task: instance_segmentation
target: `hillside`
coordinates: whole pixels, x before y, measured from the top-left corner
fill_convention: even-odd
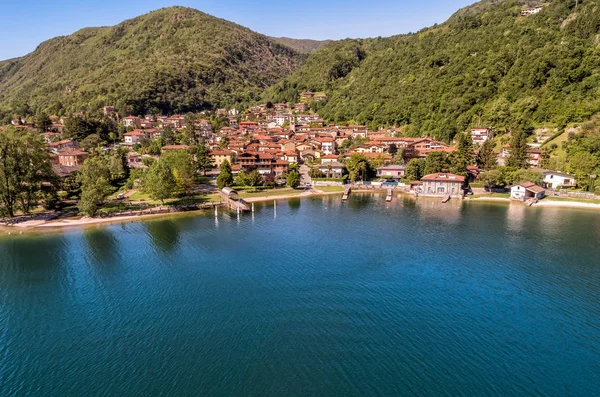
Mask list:
[[[267,91],[266,99],[274,101],[296,101],[299,93],[306,90],[325,91],[329,98],[326,104],[319,104],[319,112],[330,122],[355,122],[375,127],[381,125],[409,125],[408,134],[415,135],[428,134],[448,141],[459,131],[475,125],[492,125],[499,128],[532,125],[549,121],[560,127],[569,122],[586,120],[600,110],[599,92],[600,88],[600,1],[592,0],[572,0],[555,0],[551,2],[504,0],[485,0],[457,12],[445,23],[425,29],[415,34],[364,40],[348,40],[330,43],[310,55],[303,67]],[[541,4],[545,7],[536,15],[520,16],[523,8]]]
[[[282,44],[292,48],[301,53],[305,54],[309,54],[327,44],[331,42],[331,40],[326,40],[322,41],[307,39],[297,39],[285,37],[272,37],[272,39]]]
[[[21,58],[0,62],[0,109],[22,112],[44,110],[54,113],[88,110],[97,112],[103,105],[116,105],[121,113],[141,114],[145,112],[168,113],[183,112],[256,101],[262,94],[264,88],[275,83],[295,70],[306,56],[267,37],[240,26],[189,8],[173,7],[156,11],[121,23],[113,27],[87,28],[65,37],[58,37],[43,43],[33,52]]]

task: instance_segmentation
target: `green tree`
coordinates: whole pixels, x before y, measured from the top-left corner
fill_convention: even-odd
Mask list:
[[[287,185],[292,188],[295,189],[300,185],[301,181],[300,174],[297,172],[293,171],[288,173],[287,180]]]
[[[526,169],[518,169],[510,174],[506,179],[506,182],[511,185],[519,184],[525,182],[531,182],[536,184],[540,186],[543,182],[544,175],[540,172],[532,170]]]
[[[490,170],[496,167],[497,161],[497,157],[494,151],[494,143],[490,140],[486,140],[481,147],[477,155],[477,166],[485,170]]]
[[[39,113],[36,117],[35,124],[34,122],[35,127],[39,133],[43,133],[49,131],[50,127],[52,126],[52,122],[50,118],[46,113],[42,112],[43,113]]]
[[[244,187],[249,186],[249,181],[248,176],[244,170],[241,170],[238,174],[236,179],[235,180],[235,184],[238,186]]]
[[[146,172],[143,179],[143,190],[150,195],[151,198],[155,200],[160,200],[164,206],[164,200],[172,196],[177,188],[176,180],[173,174],[173,171],[166,160],[161,159],[150,166]]]
[[[483,184],[485,188],[490,189],[493,187],[500,186],[502,185],[503,180],[501,172],[498,170],[492,170],[481,173],[478,177],[478,181]]]
[[[195,152],[196,156],[195,160],[197,169],[205,175],[207,171],[211,171],[214,166],[214,163],[209,150],[205,143],[202,141],[196,148]]]
[[[231,170],[231,166],[227,160],[226,160],[221,164],[220,171],[220,172],[217,178],[217,186],[221,189],[227,186],[231,186],[233,183],[233,176]]]
[[[87,159],[82,166],[78,175],[78,181],[81,185],[81,197],[78,203],[79,210],[86,215],[91,217],[95,216],[98,210],[102,204],[104,199],[111,192],[110,179],[110,171],[106,160],[100,156],[92,156]]]
[[[161,157],[161,160],[164,160],[172,171],[178,188],[181,192],[189,192],[196,182],[197,178],[196,168],[194,164],[192,156],[187,151],[181,150],[175,150],[164,153]]]
[[[527,144],[527,138],[525,132],[519,129],[513,133],[510,146],[510,156],[507,162],[507,166],[518,168],[529,168],[529,148]]]
[[[349,173],[350,180],[354,182],[360,180],[366,180],[370,175],[372,171],[371,166],[367,157],[361,154],[353,154],[346,162],[345,166]]]
[[[49,154],[44,144],[37,134],[19,131],[15,128],[8,127],[0,131],[0,211],[3,215],[13,217],[17,208],[28,214],[32,208],[43,197],[43,182],[50,182],[53,187],[56,181],[52,172]]]
[[[248,184],[249,186],[254,187],[258,186],[263,182],[263,178],[261,174],[256,170],[252,170],[248,175]]]
[[[424,175],[434,174],[435,173],[444,172],[447,170],[448,166],[447,156],[445,152],[431,152],[426,156],[425,164]]]
[[[426,161],[424,159],[412,158],[408,163],[406,167],[405,174],[406,178],[412,181],[418,181],[424,176],[425,166]]]
[[[166,126],[163,130],[161,136],[165,145],[172,145],[176,143],[175,132],[171,126]]]
[[[121,181],[127,178],[127,164],[126,155],[124,150],[120,149],[121,150],[114,150],[110,155],[108,159],[108,164],[111,182]]]

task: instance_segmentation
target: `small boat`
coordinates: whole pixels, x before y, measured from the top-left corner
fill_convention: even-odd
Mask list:
[[[448,194],[443,198],[442,203],[446,203],[450,201],[451,200],[451,196],[452,195]]]

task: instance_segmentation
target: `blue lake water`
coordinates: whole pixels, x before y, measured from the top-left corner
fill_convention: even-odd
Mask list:
[[[490,204],[398,199],[386,204],[383,196],[354,194],[346,204],[337,196],[277,202],[276,214],[272,203],[257,205],[255,216],[224,213],[194,215],[29,236],[0,237],[0,389],[3,395],[46,395],[69,396],[105,395],[376,396],[405,395],[599,395],[600,379],[600,212]]]

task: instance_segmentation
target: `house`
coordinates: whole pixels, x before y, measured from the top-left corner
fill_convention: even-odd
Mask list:
[[[320,164],[317,168],[324,174],[328,177],[333,178],[342,178],[343,174],[344,165],[341,163],[336,161],[334,162],[327,162]]]
[[[222,164],[226,161],[230,164],[232,164],[236,159],[236,154],[234,151],[230,150],[215,150],[210,153],[211,157],[213,160],[214,166],[220,168]]]
[[[323,164],[337,162],[339,161],[339,156],[334,154],[330,154],[321,157],[321,163]]]
[[[294,122],[294,116],[290,114],[276,114],[276,115],[272,117],[272,122],[273,121],[279,126],[283,126],[286,122],[290,123],[290,124]]]
[[[127,145],[132,145],[140,143],[143,140],[148,138],[147,132],[143,130],[137,129],[123,134],[124,140],[124,144]]]
[[[549,171],[543,171],[544,176],[543,183],[545,188],[550,189],[558,189],[568,187],[575,187],[577,183],[574,176],[566,174],[561,172]]]
[[[527,16],[534,15],[538,13],[542,10],[543,6],[539,6],[535,7],[522,10],[521,12],[521,16]]]
[[[144,129],[152,129],[153,127],[153,126],[152,122],[146,120],[142,120],[141,122],[140,120],[140,127]]]
[[[304,112],[308,110],[309,108],[308,104],[304,103],[300,102],[302,103],[296,103],[294,106],[294,110],[298,112]]]
[[[276,103],[278,104],[274,104],[273,107],[276,111],[284,111],[288,110],[288,104],[286,103]]]
[[[318,102],[319,101],[323,101],[327,99],[327,96],[323,93],[315,93],[313,97],[313,100]]]
[[[60,165],[67,167],[77,167],[82,165],[85,160],[88,156],[88,153],[75,148],[64,148],[58,151],[58,161]]]
[[[141,119],[137,117],[133,116],[127,116],[122,119],[123,124],[125,127],[129,127],[140,128],[141,126]]]
[[[315,94],[312,92],[304,92],[300,94],[300,98],[305,101],[309,101],[313,99]]]
[[[541,165],[544,153],[544,151],[538,148],[534,147],[533,147],[529,149],[529,158],[528,163],[533,167],[539,168]]]
[[[381,178],[386,178],[399,179],[404,177],[406,167],[399,165],[393,164],[377,168],[377,176]]]
[[[529,199],[533,199],[537,200],[542,199],[545,195],[545,191],[542,187],[538,186],[531,182],[525,182],[511,187],[511,200],[525,201]]]
[[[77,146],[75,142],[71,140],[60,140],[62,141],[48,143],[47,146],[50,151],[54,153],[58,153],[61,150],[67,148],[76,148]]]
[[[112,106],[104,106],[103,109],[103,114],[106,116],[110,116],[114,114],[115,112],[115,108]]]
[[[318,138],[314,140],[319,143],[321,145],[321,149],[323,153],[323,154],[327,155],[334,154],[336,150],[336,141],[332,138]]]
[[[471,131],[471,135],[473,143],[477,145],[481,145],[486,141],[491,139],[492,137],[490,128],[472,128]]]
[[[462,198],[464,193],[463,186],[465,179],[463,176],[449,173],[436,173],[427,175],[421,178],[422,185],[421,190],[422,195],[435,196],[444,196],[449,195],[453,197],[458,197]]]

